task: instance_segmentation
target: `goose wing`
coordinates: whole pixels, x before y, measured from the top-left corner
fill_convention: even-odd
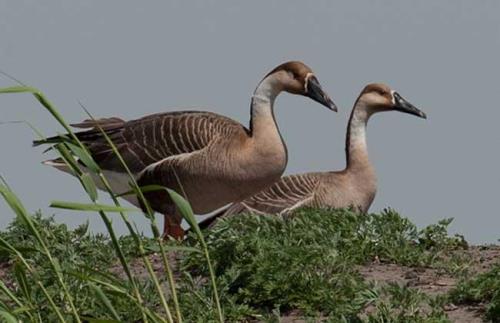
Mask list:
[[[282,177],[279,181],[262,191],[238,203],[233,204],[225,211],[224,216],[229,216],[235,214],[246,212],[250,212],[266,214],[275,214],[284,213],[304,205],[314,197],[315,190],[319,182],[319,177],[312,173],[301,174]]]
[[[195,111],[181,111],[155,114],[131,121],[124,121],[118,118],[111,118],[95,120],[87,120],[71,126],[79,128],[88,129],[75,134],[88,148],[94,159],[102,169],[119,172],[124,171],[120,161],[114,153],[99,127],[103,130],[112,141],[133,173],[139,173],[148,166],[171,157],[200,150],[209,145],[215,138],[235,128],[242,130],[243,126],[231,119],[214,113]],[[62,139],[59,137],[53,137],[42,141],[34,141],[35,145],[46,143],[55,143]]]

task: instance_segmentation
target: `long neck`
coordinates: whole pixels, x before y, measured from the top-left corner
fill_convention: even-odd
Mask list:
[[[279,136],[279,131],[275,121],[273,108],[275,99],[282,90],[282,86],[275,74],[270,74],[260,82],[253,94],[251,106],[251,110],[250,131],[252,136],[266,135],[266,133],[274,130]]]
[[[366,126],[371,113],[368,110],[364,102],[358,100],[355,105],[351,114],[347,129],[346,142],[346,169],[353,172],[366,171],[364,170],[372,171],[372,167],[368,157],[368,152],[366,140]]]

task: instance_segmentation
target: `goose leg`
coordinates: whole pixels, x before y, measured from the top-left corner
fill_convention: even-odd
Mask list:
[[[184,239],[185,231],[182,229],[181,224],[181,219],[171,213],[167,214],[164,214],[164,226],[163,239],[168,239],[168,237],[171,237],[177,240],[181,241]]]

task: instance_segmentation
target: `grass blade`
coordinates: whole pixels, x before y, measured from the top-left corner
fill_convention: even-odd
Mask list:
[[[99,167],[92,158],[89,153],[80,147],[72,143],[66,143],[66,144],[74,155],[78,158],[78,160],[84,164],[86,168],[93,172],[93,173],[97,174],[101,171]]]
[[[166,189],[171,198],[179,210],[179,211],[183,217],[188,223],[195,231],[197,234],[201,234],[201,230],[200,230],[195,217],[192,209],[190,205],[185,198],[173,190],[167,188],[163,188]]]
[[[162,239],[155,221],[154,213],[136,181],[136,180],[117,148],[107,134],[97,122],[96,126],[101,132],[101,133],[128,174],[132,188],[135,192],[139,200],[145,205],[147,218],[151,221],[151,227],[155,238],[158,244],[164,267],[167,274],[167,279],[171,290],[171,294],[176,312],[176,316],[177,322],[181,323],[182,319],[173,275],[164,248]],[[157,278],[147,257],[143,256],[143,260],[156,288],[163,306],[167,315],[168,322],[173,322],[173,319]],[[104,179],[103,182],[116,204],[119,204],[114,193]],[[144,248],[139,238],[135,235],[133,235],[138,244],[139,250],[142,255],[144,252]],[[81,105],[91,119],[95,121],[92,115]],[[128,229],[133,232],[132,228]],[[129,223],[126,222],[128,227]]]
[[[119,323],[123,321],[112,320],[104,319],[99,319],[88,317],[83,317],[85,320],[85,322],[92,323]]]
[[[167,189],[167,191],[179,210],[179,211],[184,218],[190,225],[192,227],[200,242],[204,253],[209,271],[215,301],[220,323],[224,323],[224,319],[221,306],[216,283],[215,276],[215,272],[214,272],[207,246],[202,233],[199,227],[195,218],[191,207],[189,203],[181,195],[170,189]]]
[[[0,93],[24,93],[28,92],[29,93],[33,93],[38,92],[38,90],[34,88],[26,86],[11,86],[13,87],[2,88],[0,89]]]
[[[7,323],[19,323],[19,322],[13,315],[6,311],[2,310],[0,310],[0,317],[4,320],[1,320]]]
[[[31,289],[26,276],[26,273],[22,265],[18,262],[17,261],[14,265],[14,274],[18,283],[19,287],[24,295],[24,296],[30,303],[32,302],[31,293]]]
[[[33,277],[37,278],[32,268],[20,252],[14,247],[6,241],[0,236],[0,242],[5,248],[11,252],[16,255],[16,256],[28,270]],[[49,302],[50,306],[54,311],[60,322],[65,322],[65,321],[60,311],[54,302],[52,298],[45,288],[43,284],[38,280],[36,282]],[[22,308],[26,307],[16,298],[4,284],[0,280],[0,288],[10,298],[17,304]],[[28,316],[32,317],[28,311]]]
[[[163,247],[165,248],[164,249],[168,251],[177,251],[181,252],[198,253],[203,253],[202,250],[199,249],[195,247],[179,246],[173,246],[167,245]],[[159,252],[160,250],[158,246],[147,246],[145,249],[148,251],[155,252]]]
[[[60,201],[53,201],[50,203],[50,207],[63,209],[83,211],[90,212],[137,212],[137,209],[111,205],[107,205],[95,203],[91,204],[87,203],[83,203]]]
[[[102,302],[108,310],[109,312],[116,321],[120,322],[121,320],[120,316],[119,316],[108,297],[106,296],[100,287],[94,284],[90,284],[91,288],[95,291],[97,296],[101,299]]]
[[[144,193],[156,191],[162,191],[166,189],[162,186],[158,185],[147,185],[145,186],[141,186],[140,189],[142,193]],[[136,195],[137,193],[135,189],[133,189],[116,195],[116,197],[122,197],[130,195]]]
[[[20,300],[12,293],[4,283],[3,281],[0,281],[0,291],[1,291],[15,303],[20,307],[22,307],[24,306]]]
[[[17,217],[24,223],[36,240],[49,262],[56,275],[57,281],[62,290],[66,300],[68,303],[72,314],[76,322],[81,322],[72,298],[67,286],[64,281],[60,271],[60,267],[51,254],[45,242],[33,223],[31,217],[15,194],[6,185],[0,184],[0,195],[3,196],[7,203],[16,214]],[[52,299],[46,294],[50,302],[53,303]],[[61,314],[56,308],[57,315]],[[2,244],[6,245],[5,240]],[[28,265],[24,260],[25,266]],[[17,255],[23,257],[20,253]]]
[[[96,202],[98,198],[98,194],[97,189],[94,182],[92,178],[89,173],[83,173],[81,177],[81,182],[85,190],[93,202]]]

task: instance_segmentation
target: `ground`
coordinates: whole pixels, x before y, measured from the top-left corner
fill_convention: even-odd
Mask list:
[[[445,294],[457,285],[458,280],[450,275],[435,269],[421,268],[415,268],[391,264],[383,264],[376,261],[367,266],[361,266],[359,269],[360,273],[368,280],[375,281],[380,284],[385,284],[389,282],[394,282],[414,288],[418,289],[430,295]],[[479,273],[487,272],[496,263],[500,260],[500,246],[489,245],[483,246],[475,246],[471,247],[467,250],[462,251],[473,259],[472,272]],[[452,322],[461,323],[478,323],[483,322],[481,315],[483,314],[484,304],[480,305],[458,305],[450,304],[445,307],[448,317]]]
[[[348,210],[305,210],[291,219],[248,215],[225,220],[203,234],[203,240],[192,232],[184,242],[167,241],[163,244],[174,278],[182,316],[185,322],[218,322],[204,244],[209,255],[226,322],[337,322],[343,320],[349,322],[419,323],[456,322],[500,322],[500,245],[471,246],[460,236],[447,234],[451,218],[420,229],[392,209],[367,217]],[[154,311],[164,318],[165,313],[136,244],[139,240],[167,301],[172,299],[157,241],[151,238],[124,236],[118,242],[144,302],[143,308],[134,303],[130,281],[118,259],[114,245],[108,236],[90,234],[86,225],[72,230],[48,217],[32,216],[33,225],[58,263],[69,293],[75,301],[78,315],[103,320],[113,319],[108,306],[113,306],[118,316],[128,321],[141,321],[140,308]],[[33,234],[23,221],[14,221],[8,229],[0,233],[0,281],[0,314],[4,308],[23,321],[30,321],[28,309],[45,321],[54,321],[54,312],[37,283],[43,284],[67,317],[71,320],[54,270]],[[102,302],[102,295],[108,296],[108,305]],[[19,300],[14,302],[8,291]],[[102,291],[96,294],[96,283]]]
[[[438,269],[410,267],[387,263],[382,263],[375,258],[371,264],[360,266],[357,269],[362,276],[367,280],[375,282],[379,285],[383,285],[391,282],[417,289],[429,295],[443,295],[450,291],[458,283],[458,279]],[[479,246],[472,246],[465,250],[455,252],[472,259],[470,271],[478,274],[486,272],[491,269],[494,264],[500,262],[500,246],[494,245],[483,245]],[[459,305],[449,304],[444,307],[448,317],[452,322],[459,323],[479,323],[483,322],[482,317],[484,310],[484,304],[474,305],[469,305],[461,304]],[[280,323],[299,323],[306,322],[302,317],[301,313],[296,311],[292,311],[281,317]],[[147,277],[147,272],[140,260],[136,259],[133,264],[132,268],[138,277]],[[162,262],[158,254],[151,254],[150,259],[156,272],[163,272]],[[171,264],[176,265],[178,260],[173,252],[170,258]],[[113,271],[117,273],[123,274],[118,264]],[[370,312],[369,306],[365,312]]]

